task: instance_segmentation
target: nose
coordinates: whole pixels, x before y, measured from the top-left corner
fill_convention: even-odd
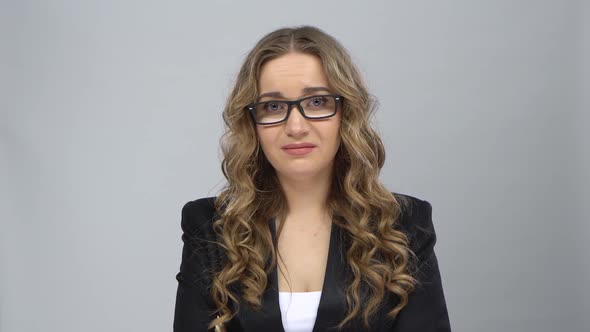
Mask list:
[[[297,105],[291,105],[291,111],[287,119],[286,118],[285,129],[286,133],[290,136],[299,136],[303,135],[307,133],[309,129],[309,125],[308,121],[301,113]]]

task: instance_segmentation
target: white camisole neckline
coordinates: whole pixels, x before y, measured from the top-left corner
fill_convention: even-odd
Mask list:
[[[317,314],[317,313],[322,291],[316,291],[314,292],[279,292],[279,302],[283,327],[285,332],[310,332],[313,330]]]

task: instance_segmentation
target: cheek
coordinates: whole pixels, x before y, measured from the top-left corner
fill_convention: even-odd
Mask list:
[[[267,136],[265,130],[264,130],[259,127],[257,127],[256,130],[256,134],[258,138],[259,143],[264,147],[266,144],[267,139],[266,136]]]
[[[262,128],[257,128],[257,133],[258,139],[262,149],[266,156],[267,154],[268,156],[268,151],[271,150],[270,147],[274,139],[274,135],[273,135],[272,131],[267,128],[261,129]]]
[[[340,144],[341,139],[339,122],[330,127],[329,133],[330,131],[330,140],[334,145],[337,148]]]

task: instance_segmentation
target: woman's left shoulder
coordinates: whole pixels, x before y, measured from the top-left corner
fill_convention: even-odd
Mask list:
[[[393,192],[393,194],[400,206],[400,217],[395,225],[409,237],[411,248],[414,252],[425,245],[433,247],[436,240],[436,235],[432,218],[432,205],[426,200],[405,194]]]
[[[401,215],[396,224],[405,232],[409,239],[409,247],[416,256],[418,262],[411,270],[418,283],[409,297],[407,305],[401,310],[395,321],[393,331],[451,331],[448,313],[437,258],[433,248],[437,240],[432,219],[432,206],[428,201],[408,195],[393,193],[401,208]]]

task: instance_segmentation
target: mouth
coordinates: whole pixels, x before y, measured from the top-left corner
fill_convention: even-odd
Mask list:
[[[282,147],[283,151],[291,155],[304,155],[309,153],[313,151],[316,147],[314,144],[307,143],[303,143],[301,144],[289,144]]]

